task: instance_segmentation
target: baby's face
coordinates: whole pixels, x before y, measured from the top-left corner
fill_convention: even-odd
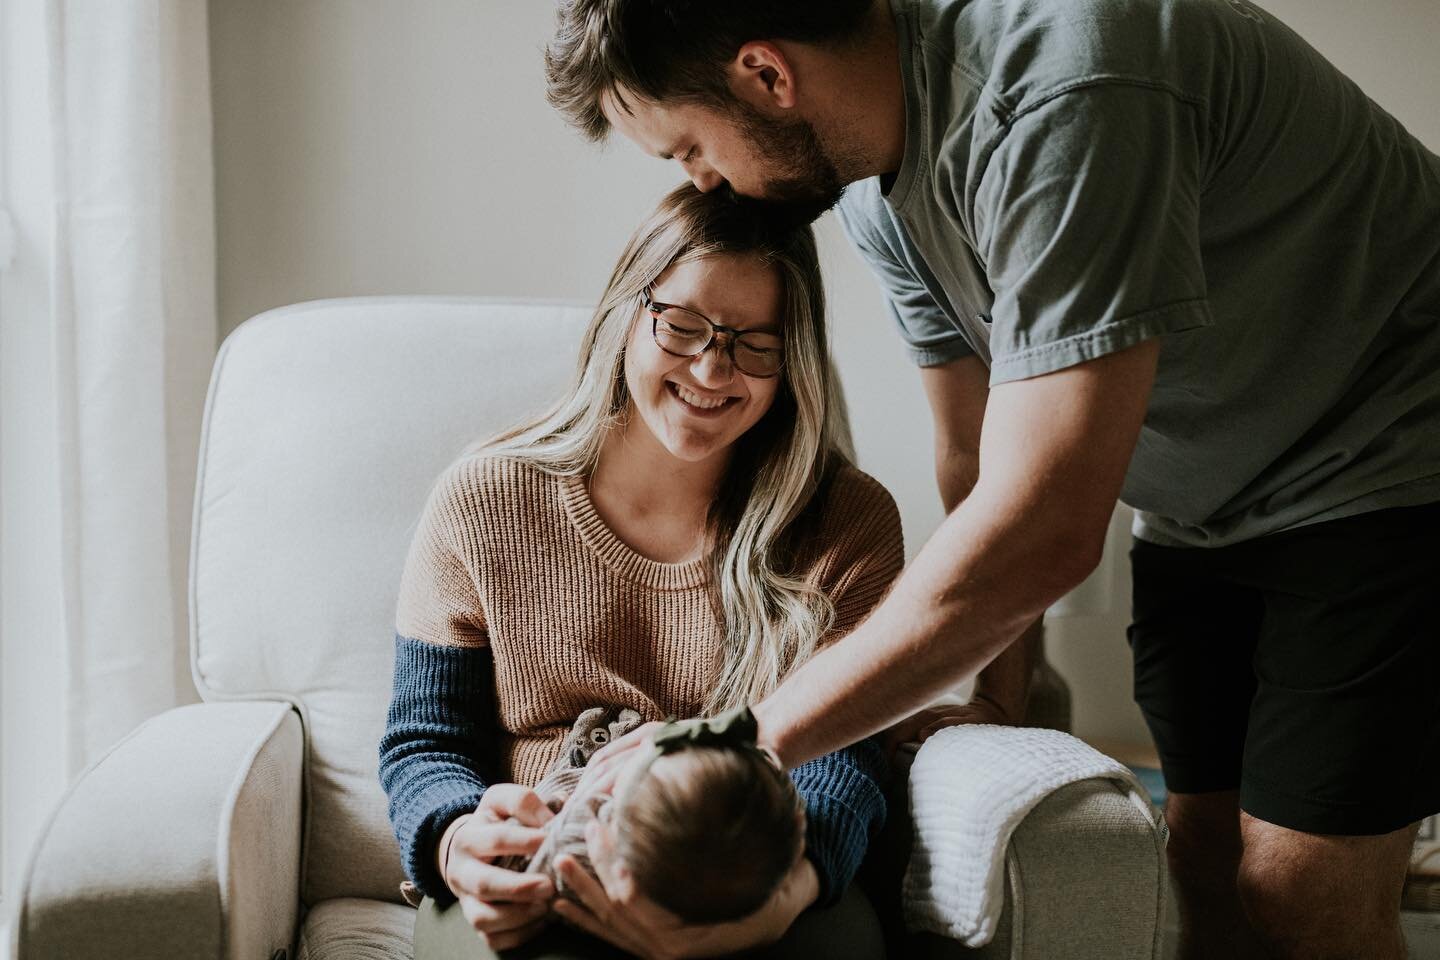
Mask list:
[[[589,856],[596,875],[605,889],[613,899],[623,903],[633,912],[648,919],[651,925],[657,928],[681,924],[681,920],[657,904],[638,889],[627,865],[617,852],[617,827],[612,815],[616,805],[610,803],[601,808],[601,814],[586,825],[586,840]]]
[[[615,781],[611,798],[602,801],[596,816],[585,828],[588,853],[597,875],[606,889],[635,909],[680,921],[636,889],[628,867],[618,852],[618,833],[624,824],[620,823],[622,804],[617,801],[648,777],[660,779],[685,777],[691,768],[691,763],[683,751],[656,757],[647,750],[635,750]]]

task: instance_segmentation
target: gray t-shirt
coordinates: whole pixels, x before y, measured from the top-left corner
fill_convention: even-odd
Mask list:
[[[1320,520],[1440,500],[1440,160],[1292,31],[1245,0],[893,0],[906,88],[906,143],[903,165],[885,193],[878,178],[851,185],[839,209],[846,231],[879,276],[915,362],[932,366],[974,353],[989,365],[992,385],[1041,375],[1160,336],[1159,371],[1122,496],[1137,512],[1137,535],[1164,544],[1217,546]]]

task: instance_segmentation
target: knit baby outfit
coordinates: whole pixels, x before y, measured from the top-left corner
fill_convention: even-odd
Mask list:
[[[585,835],[586,824],[596,816],[598,797],[573,797],[591,756],[606,744],[639,727],[642,722],[639,713],[628,708],[609,706],[592,708],[583,712],[573,726],[559,756],[550,770],[534,788],[541,800],[557,815],[545,824],[546,837],[533,857],[515,856],[501,858],[495,862],[505,868],[549,875],[555,882],[557,891],[564,893],[564,884],[554,868],[556,860],[563,854],[573,855],[583,868],[593,873],[589,858]]]
[[[560,754],[575,718],[594,704],[629,703],[647,720],[698,715],[719,673],[722,629],[704,561],[668,565],[647,559],[622,542],[599,518],[582,478],[552,476],[523,461],[476,455],[447,469],[432,491],[411,546],[400,588],[393,695],[380,750],[380,775],[407,874],[420,890],[443,905],[455,899],[435,870],[435,846],[449,821],[475,809],[487,783],[513,781],[534,787]],[[837,468],[818,496],[813,558],[799,574],[831,598],[836,614],[826,642],[851,631],[884,593],[904,562],[900,523],[893,500],[879,483],[849,465]],[[807,807],[806,851],[820,876],[822,904],[836,901],[853,875],[872,830],[884,819],[884,757],[873,738],[805,764],[790,773]]]

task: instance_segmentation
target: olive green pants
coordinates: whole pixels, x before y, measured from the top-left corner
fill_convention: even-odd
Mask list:
[[[884,960],[885,952],[880,924],[867,897],[853,884],[835,906],[803,912],[779,943],[748,953],[744,956],[772,960],[810,960],[815,957],[830,960]],[[414,937],[414,960],[498,960],[502,956],[486,946],[465,919],[458,905],[438,909],[428,897],[418,909]],[[617,960],[631,955],[593,937],[557,922],[530,942],[504,953],[503,960]]]

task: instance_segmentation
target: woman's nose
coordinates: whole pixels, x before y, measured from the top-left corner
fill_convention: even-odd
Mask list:
[[[691,366],[692,374],[701,386],[718,387],[730,384],[734,376],[734,367],[727,346],[717,340],[693,360]]]

